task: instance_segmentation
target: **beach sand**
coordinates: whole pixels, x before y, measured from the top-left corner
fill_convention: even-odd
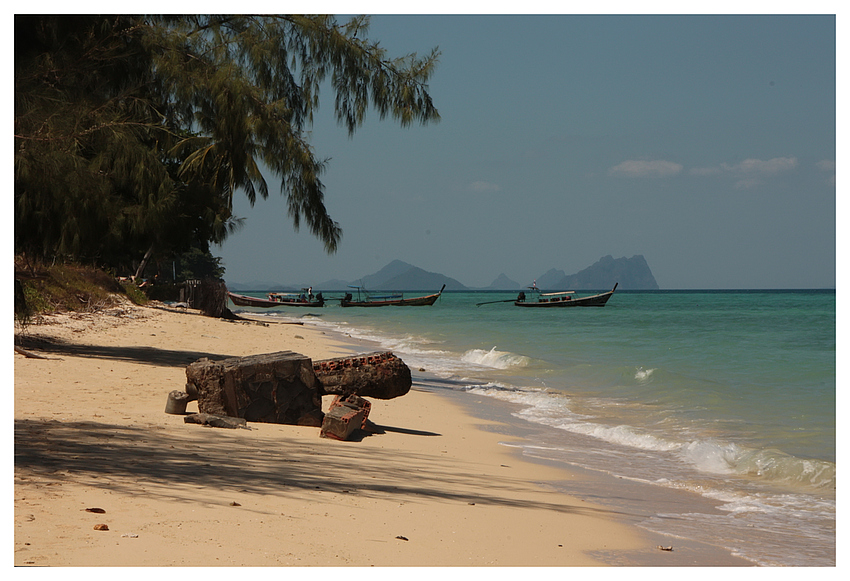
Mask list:
[[[14,356],[15,453],[14,486],[14,564],[20,566],[376,566],[380,567],[467,566],[591,566],[620,563],[624,554],[650,565],[700,565],[690,551],[660,552],[657,541],[614,510],[586,502],[537,483],[568,480],[571,474],[558,467],[526,461],[501,444],[498,427],[469,415],[458,403],[416,383],[409,394],[392,400],[372,400],[371,418],[384,432],[345,442],[319,438],[319,428],[250,423],[250,430],[215,428],[184,423],[182,416],[164,413],[168,392],[185,388],[185,366],[202,357],[219,358],[291,350],[316,360],[375,349],[303,324],[230,322],[161,306],[140,308],[129,304],[95,313],[50,316],[25,330],[24,347],[48,359]],[[196,401],[186,411],[198,411]]]

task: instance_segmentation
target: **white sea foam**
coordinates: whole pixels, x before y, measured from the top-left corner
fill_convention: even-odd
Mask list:
[[[502,352],[497,350],[495,346],[490,351],[479,349],[474,349],[466,351],[461,358],[462,361],[468,363],[496,369],[507,369],[515,367],[525,367],[530,363],[530,359],[527,357],[508,352]]]
[[[635,380],[641,383],[645,383],[649,381],[651,377],[655,370],[656,369],[644,369],[643,367],[639,367],[636,371],[635,376]]]
[[[542,389],[530,388],[519,388],[495,382],[491,382],[483,385],[474,385],[467,388],[471,393],[495,398],[524,406],[523,411],[530,410],[536,410],[541,417],[547,416],[556,418],[563,417],[571,413],[568,406],[569,397],[563,394],[548,392]]]
[[[679,456],[701,471],[716,474],[731,474],[735,473],[734,467],[736,459],[741,454],[738,446],[732,443],[724,443],[709,439],[689,442],[679,448]]]
[[[666,451],[675,449],[680,445],[646,433],[627,425],[609,426],[588,421],[588,417],[574,412],[570,408],[571,399],[564,394],[535,389],[500,389],[491,385],[475,388],[472,392],[523,405],[522,409],[516,412],[517,416],[528,421],[545,425],[578,434],[594,437],[608,442],[646,450]]]
[[[679,444],[646,433],[627,425],[609,426],[587,422],[580,423],[566,423],[557,427],[576,433],[588,435],[608,442],[645,450],[668,451],[677,449]]]
[[[827,490],[835,486],[835,464],[830,462],[800,458],[786,454],[777,450],[767,449],[756,450],[710,439],[691,442],[682,446],[679,451],[682,457],[702,471],[720,474],[734,474],[779,483],[783,483]]]
[[[592,417],[576,413],[571,408],[572,399],[565,394],[532,388],[513,388],[493,383],[470,387],[470,392],[511,402],[523,406],[514,415],[528,421],[595,438],[609,443],[647,451],[671,452],[683,462],[703,473],[754,477],[768,481],[824,489],[835,486],[835,467],[833,463],[798,458],[773,450],[753,450],[735,444],[710,438],[682,441],[668,435],[654,434],[629,425],[608,425],[595,421]]]

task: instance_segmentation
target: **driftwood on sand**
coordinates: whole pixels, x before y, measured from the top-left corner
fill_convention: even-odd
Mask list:
[[[18,346],[14,346],[14,350],[15,352],[24,356],[28,358],[43,359],[61,359],[59,358],[54,358],[41,355],[26,350]]]
[[[235,428],[250,429],[247,425],[246,420],[242,418],[228,417],[202,413],[190,414],[184,417],[184,423],[190,423],[222,428],[237,429]]]

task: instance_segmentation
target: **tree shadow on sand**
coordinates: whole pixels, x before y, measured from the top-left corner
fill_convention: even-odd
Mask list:
[[[418,498],[429,498],[468,504],[494,505],[592,515],[615,514],[615,510],[573,506],[518,498],[516,491],[522,480],[509,475],[482,478],[480,470],[454,459],[394,449],[364,448],[351,441],[329,446],[324,440],[311,444],[280,436],[257,438],[252,432],[186,425],[186,437],[178,437],[150,427],[126,426],[95,422],[68,422],[37,420],[15,420],[15,462],[16,482],[24,482],[30,478],[57,482],[80,482],[88,486],[134,494],[144,488],[144,494],[183,501],[204,503],[204,499],[188,497],[188,490],[201,488],[276,496],[299,496],[308,491],[354,494],[376,498],[394,497],[400,502]],[[414,430],[384,427],[414,437],[436,434]],[[214,436],[204,430],[216,430]]]
[[[70,342],[57,338],[48,339],[39,337],[16,336],[14,344],[24,349],[33,351],[40,355],[49,355],[55,357],[67,356],[89,358],[94,358],[157,366],[176,367],[183,367],[201,358],[206,357],[213,360],[219,360],[235,357],[235,355],[144,346],[127,346],[87,345]]]

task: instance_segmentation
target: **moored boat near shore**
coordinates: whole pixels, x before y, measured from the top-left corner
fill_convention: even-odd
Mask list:
[[[321,292],[316,295],[312,294],[312,288],[304,290],[300,293],[268,293],[266,299],[228,292],[228,296],[233,303],[238,306],[266,308],[285,306],[308,307],[320,307],[324,306],[324,298]]]
[[[439,292],[430,295],[408,298],[404,298],[403,293],[398,293],[382,295],[375,295],[367,292],[360,287],[350,287],[358,289],[358,296],[356,301],[351,293],[347,293],[340,301],[340,307],[369,307],[392,306],[428,306],[433,305],[440,296],[445,288],[444,284]],[[364,293],[361,298],[361,291]]]

